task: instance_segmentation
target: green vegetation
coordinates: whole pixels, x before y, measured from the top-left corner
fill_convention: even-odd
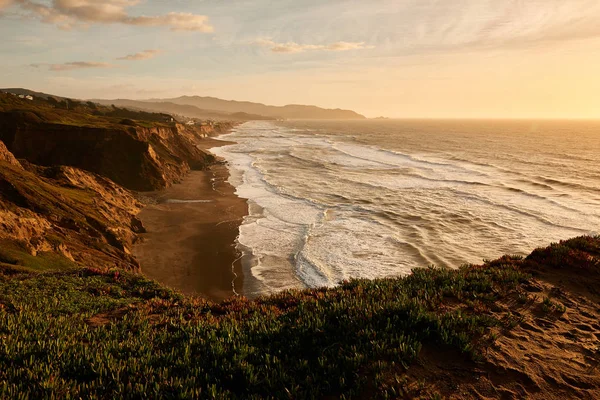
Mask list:
[[[56,99],[52,97],[45,98],[37,97],[32,101],[19,98],[10,94],[0,93],[0,112],[20,112],[27,114],[25,118],[41,121],[73,126],[82,126],[101,128],[126,129],[121,123],[125,118],[132,121],[131,126],[153,127],[158,126],[171,126],[172,116],[162,113],[153,113],[126,109],[113,106],[104,106],[90,102],[84,102],[68,99]]]
[[[390,385],[387,379],[404,371],[417,357],[424,345],[450,349],[466,358],[477,359],[481,349],[495,340],[497,328],[509,327],[510,322],[491,312],[495,303],[513,294],[520,284],[527,281],[528,275],[520,270],[513,259],[508,258],[503,262],[480,267],[467,266],[457,271],[431,268],[417,270],[405,279],[355,280],[343,283],[339,288],[285,292],[251,301],[239,297],[218,305],[177,294],[139,276],[115,270],[86,269],[82,271],[0,276],[0,366],[0,394],[6,398],[122,398],[305,398],[360,395],[373,389],[382,395],[402,392],[402,383]]]
[[[566,308],[563,304],[551,300],[550,297],[545,297],[541,305],[543,312],[548,313],[556,312],[557,313],[562,314],[566,312]]]
[[[218,304],[179,294],[141,276],[123,271],[93,268],[39,273],[0,268],[0,398],[20,399],[63,398],[244,398],[392,398],[424,395],[428,398],[442,398],[437,392],[427,392],[423,381],[409,381],[406,374],[420,358],[423,350],[436,353],[442,352],[471,363],[483,360],[483,355],[506,332],[522,323],[514,304],[528,309],[536,301],[544,312],[561,313],[567,309],[547,296],[542,300],[524,294],[524,289],[534,284],[530,272],[541,274],[543,261],[554,260],[545,271],[574,265],[571,258],[584,261],[587,272],[598,267],[600,237],[581,237],[536,250],[528,257],[507,256],[479,265],[469,265],[457,270],[431,268],[417,269],[406,278],[348,281],[338,287],[284,292],[250,301],[240,297]],[[4,251],[0,257],[7,261],[12,255]]]
[[[0,241],[0,268],[4,268],[13,271],[44,271],[67,270],[76,268],[76,264],[65,258],[53,252],[41,252],[33,256],[25,249],[15,243],[6,241]]]
[[[527,260],[547,268],[558,270],[576,271],[579,273],[587,274],[592,273],[597,274],[600,270],[600,240],[600,236],[593,237],[589,236],[582,236],[557,243],[553,243],[549,247],[536,249],[527,258]]]

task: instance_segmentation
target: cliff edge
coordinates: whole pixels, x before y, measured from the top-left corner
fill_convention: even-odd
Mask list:
[[[130,192],[104,177],[68,166],[45,167],[36,166],[25,161],[21,164],[5,150],[0,141],[0,267],[16,270],[25,269],[42,270],[83,266],[111,266],[135,271],[140,267],[129,251],[138,234],[144,231],[142,224],[135,216],[142,207]]]
[[[145,191],[161,189],[179,181],[190,169],[203,169],[213,161],[213,156],[199,149],[196,144],[204,136],[218,133],[230,127],[227,123],[193,126],[179,124],[169,115],[139,112],[64,99],[60,101],[51,97],[28,100],[0,92],[0,267],[12,270],[28,270],[66,269],[84,266],[116,267],[128,270],[139,270],[139,264],[131,254],[131,247],[145,228],[136,217],[142,206],[130,190]]]
[[[197,149],[196,140],[203,135],[222,132],[231,126],[226,123],[204,126],[184,126],[167,115],[138,112],[72,101],[65,105],[42,99],[29,101],[7,94],[0,94],[0,139],[16,158],[26,160],[36,165],[49,166],[63,165],[75,167],[99,174],[131,190],[148,191],[165,188],[178,181],[191,169],[204,169],[213,159],[212,155]],[[151,118],[155,120],[136,120],[135,117]]]

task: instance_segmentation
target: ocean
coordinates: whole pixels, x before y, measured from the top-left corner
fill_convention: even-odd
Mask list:
[[[433,265],[454,268],[507,254],[527,254],[536,247],[583,234],[598,234],[600,230],[600,121],[497,121],[369,120],[365,121],[249,122],[218,138],[236,143],[211,150],[228,161],[231,183],[240,197],[248,199],[249,213],[240,227],[236,246],[243,256],[245,273],[244,294],[251,296],[293,288],[331,286],[350,278],[372,278],[406,275],[414,268]]]

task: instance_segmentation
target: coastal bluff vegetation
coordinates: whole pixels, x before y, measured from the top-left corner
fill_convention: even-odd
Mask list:
[[[253,299],[238,296],[219,303],[178,293],[144,277],[130,249],[144,228],[136,216],[143,206],[137,192],[164,188],[181,180],[190,169],[202,169],[217,161],[196,146],[205,136],[225,132],[233,125],[226,123],[185,125],[172,116],[60,98],[23,99],[10,94],[0,94],[0,399],[156,398],[193,399],[411,398],[600,399],[600,237],[581,236],[538,248],[526,257],[510,255],[453,270],[418,265],[407,277],[340,282],[338,287],[287,291]]]

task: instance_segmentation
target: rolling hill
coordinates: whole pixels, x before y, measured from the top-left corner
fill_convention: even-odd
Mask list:
[[[326,109],[314,106],[302,105],[273,106],[252,102],[224,100],[212,97],[188,96],[176,97],[178,98],[164,99],[138,100],[120,99],[109,100],[103,99],[95,99],[91,101],[106,105],[113,104],[117,106],[157,112],[164,112],[196,118],[222,120],[309,119],[365,119],[365,117],[351,110],[333,109]]]
[[[231,113],[212,110],[208,110],[202,109],[193,105],[178,104],[165,101],[156,101],[158,102],[121,99],[108,100],[98,99],[94,99],[93,102],[105,105],[114,105],[120,107],[125,107],[130,109],[154,112],[161,112],[179,115],[191,118],[208,119],[223,121],[269,120],[274,118],[240,112]]]
[[[244,101],[225,100],[213,97],[189,96],[182,96],[174,98],[141,100],[123,99],[91,99],[92,102],[108,106],[113,105],[136,110],[174,114],[190,118],[209,119],[223,121],[266,120],[281,119],[294,119],[355,120],[366,119],[366,117],[351,110],[337,109],[327,109],[310,105],[298,105],[294,104],[282,106],[273,106],[259,103]],[[52,97],[58,100],[67,99],[64,97],[43,93],[21,88],[8,88],[0,91],[23,95],[30,95],[44,99]]]
[[[234,101],[224,100],[212,97],[188,96],[183,96],[176,98],[159,100],[155,99],[150,101],[165,101],[176,104],[185,105],[192,105],[200,108],[232,113],[237,112],[245,112],[251,114],[257,114],[275,118],[294,119],[365,119],[365,117],[351,110],[333,109],[326,109],[314,106],[306,105],[296,105],[274,106],[244,101]]]

